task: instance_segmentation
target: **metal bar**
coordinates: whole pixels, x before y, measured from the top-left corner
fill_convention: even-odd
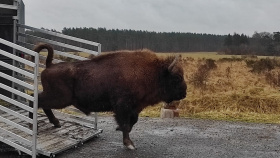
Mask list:
[[[99,44],[98,47],[98,54],[102,53],[101,52],[101,44]]]
[[[12,132],[6,130],[2,128],[0,128],[0,130],[1,132],[6,134],[13,138],[14,138],[27,145],[31,146],[32,144],[30,143],[32,142],[20,136],[15,134]]]
[[[25,93],[19,91],[4,84],[0,83],[0,88],[4,89],[12,93],[16,94],[29,100],[34,101],[34,97],[32,97],[32,96]]]
[[[78,56],[64,52],[58,51],[55,50],[54,53],[60,55],[76,59],[81,60],[88,60],[88,58],[86,58]],[[30,49],[32,47],[35,47],[35,45],[30,43],[23,42],[17,41],[17,43],[26,45],[30,45]],[[53,59],[53,63],[55,63],[64,62],[64,61],[56,59]],[[46,56],[41,55],[40,54],[39,59],[46,59]]]
[[[2,61],[0,61],[0,65],[7,68],[22,74],[31,78],[34,78],[34,75],[28,72],[16,67],[6,63]]]
[[[86,53],[97,55],[98,53],[98,52],[87,49],[82,48],[80,47],[74,46],[67,44],[51,40],[36,36],[35,36],[28,34],[18,33],[18,35],[25,37],[29,37],[38,39],[40,41],[48,43],[55,45],[60,46],[71,49],[83,52],[88,52]]]
[[[63,38],[74,41],[84,43],[90,45],[97,46],[100,44],[95,42],[94,42],[78,38],[62,34],[62,33],[53,32],[49,31],[36,28],[25,25],[19,24],[17,24],[17,26],[28,29],[44,33],[55,36]]]
[[[15,42],[20,45],[24,46],[29,49],[32,50],[34,50],[32,49],[36,46],[33,44],[22,41],[17,40],[19,41]]]
[[[10,58],[14,60],[16,60],[29,66],[34,67],[35,65],[36,64],[32,62],[25,59],[12,54],[7,52],[0,49],[1,56],[2,55],[3,55]]]
[[[35,56],[35,54],[39,54],[38,53],[23,47],[15,44],[11,42],[5,40],[1,38],[0,39],[0,43],[1,43],[10,47],[12,47],[23,52],[33,56]]]
[[[35,60],[36,66],[34,68],[34,83],[35,87],[34,90],[34,94],[33,111],[33,123],[32,140],[32,157],[35,158],[36,158],[37,150],[37,135],[38,131],[37,126],[38,122],[37,120],[38,114],[37,116],[38,104],[38,84],[39,68],[39,54],[36,54],[35,56]]]
[[[57,63],[64,62],[64,61],[57,59],[53,59],[52,61],[53,63]],[[46,56],[40,55],[39,54],[39,59],[43,59],[46,60]],[[56,54],[56,51],[55,52]]]
[[[0,76],[6,79],[16,83],[31,90],[34,90],[34,86],[18,79],[8,75],[1,72],[0,71]]]
[[[10,141],[11,140],[5,139],[5,138],[0,136],[0,141],[1,141],[13,147],[18,149],[23,152],[30,155],[32,154],[32,150],[31,152],[30,150],[25,148],[22,146]]]
[[[29,112],[33,112],[33,109],[30,107],[26,105],[12,99],[1,94],[0,95],[0,99],[4,100],[5,101],[15,105],[23,109],[28,111]]]
[[[14,83],[16,88],[20,88],[21,93],[22,92],[26,92],[26,95],[27,94],[31,94],[27,92],[28,90],[34,91],[32,89],[28,89],[25,87],[17,83]],[[20,101],[19,99],[18,101]],[[27,90],[27,91],[26,91],[26,90]]]
[[[93,136],[92,134],[92,136],[87,138],[83,140],[81,140],[81,143],[83,143],[91,139],[92,138],[97,136],[103,132],[103,130],[101,129],[94,129],[97,130]]]
[[[32,119],[29,118],[13,110],[9,110],[11,109],[5,107],[0,104],[0,110],[1,110],[7,113],[12,114],[12,115],[21,119],[29,123],[32,123]]]
[[[54,51],[55,53],[56,54],[68,57],[79,60],[88,60],[88,58],[80,57],[82,56],[77,56],[72,54],[59,51],[54,50],[56,51]]]
[[[4,4],[0,4],[0,8],[4,9],[8,9],[17,10],[18,8],[18,6],[10,5]]]
[[[4,55],[13,59],[13,66],[16,66],[16,61],[12,58],[16,56],[16,49],[13,48],[12,51],[13,49],[13,55],[10,55],[12,54],[6,52],[2,50],[0,50],[0,52]],[[15,18],[13,21],[13,43],[15,43],[16,39],[16,31],[17,27],[16,26],[17,21]],[[15,99],[15,94],[12,93],[12,98]],[[15,85],[13,81],[12,83],[12,87],[15,88]],[[12,76],[15,76],[15,71],[13,71],[12,74]],[[16,4],[15,0],[14,2],[14,6]]]
[[[44,69],[47,67],[43,64],[39,64],[40,69],[41,68],[45,68]]]
[[[33,79],[27,78],[20,76],[17,75],[16,77],[27,82],[34,82]],[[33,88],[32,90],[34,90]]]
[[[0,115],[0,120],[5,123],[14,127],[18,129],[31,135],[32,133],[33,132],[29,129],[16,123],[5,118],[1,116]]]

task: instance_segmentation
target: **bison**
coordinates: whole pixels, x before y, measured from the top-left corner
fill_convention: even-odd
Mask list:
[[[60,109],[72,105],[87,115],[93,112],[99,112],[112,111],[118,126],[118,130],[122,131],[123,135],[123,144],[130,149],[136,149],[133,143],[130,139],[129,134],[133,126],[138,120],[139,113],[146,107],[163,101],[169,103],[175,100],[180,100],[186,97],[186,92],[187,86],[184,78],[182,66],[180,66],[179,57],[172,56],[164,58],[157,57],[157,55],[149,50],[129,51],[120,51],[112,53],[104,54],[95,57],[90,60],[52,64],[53,54],[53,48],[47,44],[40,44],[35,47],[34,51],[39,52],[43,49],[48,49],[48,55],[46,61],[46,68],[41,74],[41,82],[44,90],[38,96],[38,107],[43,109],[49,120],[56,127],[61,127],[59,122],[50,109]],[[33,106],[32,101],[29,106]],[[32,117],[32,112],[29,116]]]

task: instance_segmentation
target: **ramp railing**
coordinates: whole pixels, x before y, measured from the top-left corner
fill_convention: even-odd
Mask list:
[[[0,136],[0,141],[1,141],[21,151],[30,155],[34,158],[36,158],[37,150],[36,152],[37,138],[37,119],[38,99],[38,95],[39,57],[38,53],[25,48],[0,38],[0,44],[2,44],[12,48],[25,55],[31,56],[36,60],[30,61],[23,58],[0,49],[0,54],[12,60],[22,64],[27,65],[29,69],[28,71],[22,68],[23,67],[18,67],[8,62],[0,61],[0,66],[6,69],[21,75],[22,76],[29,79],[27,83],[27,81],[20,80],[11,74],[7,74],[3,72],[0,72],[0,77],[12,82],[14,84],[19,85],[23,87],[29,91],[20,91],[10,86],[5,85],[4,83],[0,83],[0,88],[1,88],[11,93],[26,99],[27,100],[33,102],[34,107],[29,107],[27,102],[25,103],[20,102],[8,96],[0,94],[0,99],[2,100],[0,103],[0,125],[1,123],[0,132],[5,134],[4,136]],[[32,111],[33,115],[33,119],[31,119],[22,113],[27,113]],[[27,127],[31,124],[33,124],[32,131]],[[29,95],[28,92],[34,94],[33,96]],[[15,128],[17,130],[10,130]],[[16,131],[15,133],[11,131]]]
[[[17,24],[17,31],[18,40],[15,42],[18,44],[29,49],[33,49],[37,43],[47,43],[54,47],[54,58],[53,63],[57,63],[67,61],[88,60],[93,56],[95,56],[101,53],[101,44],[99,43],[86,40],[70,36],[57,32],[53,30],[40,29],[25,25],[21,24]],[[39,56],[40,61],[39,62],[39,74],[45,67],[44,61],[45,63],[47,53],[41,53]],[[92,113],[95,120],[92,124],[93,124],[95,129],[97,129],[97,113]],[[73,107],[68,107],[67,109],[77,114],[77,109]],[[40,77],[39,79],[39,88],[40,86]]]

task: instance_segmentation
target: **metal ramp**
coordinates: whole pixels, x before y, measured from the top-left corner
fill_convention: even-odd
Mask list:
[[[13,17],[13,38],[12,43],[0,37],[0,57],[5,60],[0,60],[0,90],[5,93],[0,93],[0,141],[5,143],[19,151],[30,155],[34,158],[39,154],[51,157],[63,151],[76,146],[100,134],[102,130],[97,128],[97,113],[93,113],[91,116],[79,115],[72,115],[68,114],[72,110],[76,114],[78,110],[71,107],[61,111],[54,111],[55,116],[59,119],[62,126],[61,128],[54,128],[43,113],[37,113],[38,92],[41,90],[40,81],[40,73],[45,67],[44,62],[46,58],[46,52],[40,55],[32,50],[35,45],[40,42],[49,43],[54,47],[55,58],[52,63],[55,63],[67,61],[86,60],[90,57],[101,53],[101,44],[69,36],[53,31],[35,28],[18,23],[18,17]],[[4,5],[0,4],[0,8],[6,8],[10,10],[16,10],[19,8],[15,5]],[[34,108],[28,107],[28,101],[34,102]],[[33,120],[28,117],[28,112],[33,112]],[[29,130],[29,124],[33,124],[33,129]],[[33,57],[36,61],[30,61]],[[18,0],[14,0],[16,5]],[[62,113],[66,110],[68,113]],[[34,97],[29,94],[34,94]]]
[[[57,154],[70,148],[73,148],[84,143],[86,141],[90,139],[98,136],[103,131],[100,129],[96,130],[93,124],[94,120],[89,117],[81,117],[62,113],[58,111],[54,111],[55,114],[60,121],[62,128],[54,128],[52,124],[50,124],[47,117],[43,113],[38,113],[38,122],[37,145],[37,150],[38,154],[44,155],[46,156],[53,157]],[[0,128],[11,132],[28,140],[32,141],[32,137],[24,132],[12,126],[10,126],[0,121]],[[8,113],[1,111],[0,115],[22,126],[28,127],[28,124],[24,121]],[[23,143],[4,133],[0,133],[0,137],[10,141],[19,144],[28,149],[31,149],[31,147]],[[17,107],[10,105],[8,109],[12,109],[22,115],[28,117],[28,112]]]

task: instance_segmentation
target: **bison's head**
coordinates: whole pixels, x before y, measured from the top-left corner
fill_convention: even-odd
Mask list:
[[[175,100],[180,100],[186,97],[186,93],[187,87],[186,83],[184,79],[184,75],[182,67],[179,62],[180,55],[175,57],[173,57],[166,59],[166,62],[169,64],[164,64],[168,66],[166,66],[163,74],[164,86],[164,93],[165,93],[163,101],[169,103]]]

